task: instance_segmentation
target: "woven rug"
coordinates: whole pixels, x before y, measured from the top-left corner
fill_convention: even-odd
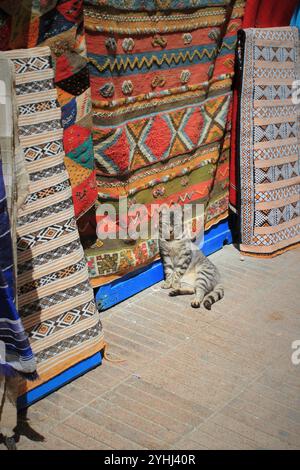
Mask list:
[[[23,48],[32,48],[36,46],[50,46],[55,72],[55,83],[62,112],[62,123],[64,130],[64,136],[65,162],[70,178],[76,218],[78,218],[94,205],[97,196],[92,138],[91,137],[91,104],[90,89],[83,24],[83,0],[50,0],[37,2],[20,0],[2,0],[0,7],[0,50],[5,50]]]
[[[93,111],[93,131],[98,191],[98,205],[107,202],[117,207],[120,196],[127,196],[129,203],[143,203],[150,210],[150,204],[198,202],[206,205],[206,229],[228,215],[228,169],[230,126],[229,114],[236,33],[240,26],[244,2],[207,0],[122,2],[87,0],[85,4],[85,28],[91,80]],[[93,243],[91,239],[86,238],[86,254],[89,266],[92,285],[97,286],[117,278],[154,260],[158,254],[157,242],[150,239],[126,242],[122,240],[99,240]],[[95,231],[95,222],[87,219],[87,232]]]
[[[40,381],[34,384],[24,383],[21,389],[21,393],[52,378],[77,363],[101,350],[104,344],[100,319],[94,300],[93,291],[89,283],[87,267],[76,224],[70,183],[64,162],[63,139],[63,130],[61,126],[61,113],[53,80],[54,75],[48,47],[8,51],[4,54],[13,61],[16,73],[16,90],[19,115],[18,121],[20,142],[23,149],[30,180],[29,194],[23,207],[19,210],[17,225],[18,273],[18,300],[19,310],[33,350],[37,359]]]
[[[287,28],[247,29],[241,34],[241,56],[243,60],[243,69],[240,110],[239,149],[240,179],[240,205],[239,210],[240,224],[241,250],[246,253],[267,256],[276,255],[287,249],[297,246],[300,241],[300,178],[299,165],[300,161],[299,104],[293,103],[292,94],[294,80],[300,79],[299,72],[300,59],[299,52],[299,34],[297,28],[285,27]]]

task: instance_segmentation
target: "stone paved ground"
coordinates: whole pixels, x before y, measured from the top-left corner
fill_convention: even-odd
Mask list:
[[[300,250],[292,251],[270,260],[247,258],[243,261],[232,245],[210,257],[221,269],[226,290],[224,299],[213,307],[212,311],[192,309],[189,305],[190,297],[171,298],[157,285],[104,313],[103,322],[106,338],[110,346],[111,357],[127,358],[125,363],[106,363],[31,407],[28,412],[29,421],[21,423],[19,449],[300,449],[300,365],[296,366],[291,363],[292,342],[300,338],[300,299],[299,278]]]

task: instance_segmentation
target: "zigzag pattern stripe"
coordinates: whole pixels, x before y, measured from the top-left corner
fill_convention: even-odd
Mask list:
[[[148,68],[151,68],[153,64],[160,66],[166,62],[170,67],[173,63],[177,65],[181,62],[185,63],[188,59],[192,63],[196,56],[200,61],[204,56],[206,56],[211,59],[213,58],[216,52],[216,49],[209,50],[205,48],[202,52],[196,50],[191,53],[189,51],[177,53],[173,53],[170,55],[165,54],[160,58],[156,56],[152,56],[151,58],[144,57],[140,58],[136,56],[134,58],[128,57],[124,60],[124,58],[117,58],[112,61],[108,58],[103,65],[99,65],[97,61],[93,58],[89,58],[89,62],[96,67],[98,71],[102,73],[108,69],[113,73],[116,69],[119,73],[123,68],[124,72],[129,67],[132,71],[136,68],[140,69],[145,66]]]
[[[107,69],[111,72],[118,71],[116,72],[125,71],[128,67],[130,70],[141,69],[145,66],[150,69],[154,64],[161,67],[165,62],[168,66],[177,65],[181,62],[184,63],[188,61],[192,63],[196,57],[200,62],[205,56],[211,60],[216,54],[216,50],[215,46],[212,50],[206,48],[201,51],[197,49],[193,51],[188,50],[186,51],[174,52],[170,54],[165,53],[160,57],[156,55],[149,57],[144,56],[140,58],[137,56],[131,57],[127,56],[126,58],[122,57],[115,58],[113,61],[106,59],[103,65],[99,64],[96,60],[91,57],[89,58],[89,62],[101,73],[105,72]],[[222,47],[232,51],[235,47],[235,42],[231,44],[224,43]]]

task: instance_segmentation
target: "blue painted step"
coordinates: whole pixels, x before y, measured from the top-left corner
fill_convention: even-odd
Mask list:
[[[23,395],[18,398],[17,405],[18,409],[22,409],[29,406],[53,392],[75,379],[89,371],[102,363],[102,356],[100,352],[99,352],[73,366],[62,373],[39,386]]]
[[[161,261],[158,260],[145,267],[139,269],[122,277],[122,278],[102,286],[97,290],[95,295],[97,304],[100,310],[105,310],[113,306],[162,280],[163,278],[163,269]],[[206,232],[204,236],[204,246],[201,248],[205,255],[208,255],[222,248],[224,244],[228,244],[232,243],[232,235],[228,223],[227,218],[225,221],[221,221]]]

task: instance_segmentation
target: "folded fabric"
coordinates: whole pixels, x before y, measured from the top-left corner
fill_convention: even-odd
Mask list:
[[[15,71],[14,64],[2,53],[0,53],[0,77],[1,81],[0,92],[0,144],[2,163],[2,167],[8,212],[10,223],[12,240],[14,241],[13,246],[13,260],[15,275],[15,285],[17,280],[16,265],[17,264],[16,239],[16,232],[17,214],[18,210],[24,203],[29,191],[29,176],[26,167],[24,154],[19,139],[17,124],[17,106],[15,88]]]
[[[19,374],[28,380],[33,380],[37,378],[36,367],[36,363],[26,334],[21,320],[15,305],[14,296],[15,287],[14,282],[14,269],[11,234],[10,225],[6,201],[5,188],[3,178],[1,152],[0,153],[0,307],[0,375],[11,376]]]

